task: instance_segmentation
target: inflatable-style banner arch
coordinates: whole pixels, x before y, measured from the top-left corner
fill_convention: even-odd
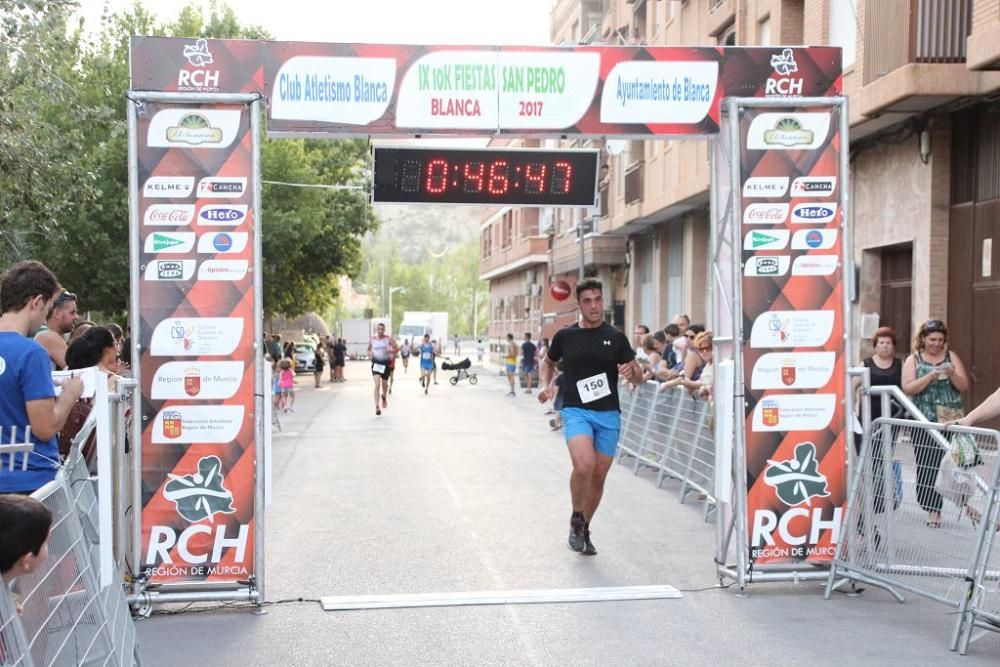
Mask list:
[[[131,45],[131,88],[142,91],[221,93],[262,93],[268,100],[267,130],[273,135],[349,135],[382,136],[498,134],[524,136],[703,136],[719,132],[720,102],[725,97],[826,97],[842,95],[841,50],[835,47],[711,47],[581,46],[559,47],[377,45],[193,39],[134,36]]]

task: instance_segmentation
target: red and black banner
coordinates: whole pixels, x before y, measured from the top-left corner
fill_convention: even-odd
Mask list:
[[[725,97],[836,96],[841,94],[841,51],[835,47],[681,47],[595,46],[541,47],[342,44],[171,38],[134,36],[131,45],[131,81],[134,91],[260,93],[268,99],[268,132],[295,135],[322,134],[381,136],[444,134],[502,134],[522,136],[698,136],[719,132],[720,102]]]
[[[137,103],[136,110],[138,256],[139,306],[134,330],[138,331],[142,438],[142,540],[141,569],[152,583],[233,582],[247,579],[254,573],[255,461],[254,238],[257,221],[254,206],[254,141],[248,105]]]
[[[739,108],[741,219],[743,332],[742,353],[744,376],[748,532],[750,559],[758,563],[824,562],[832,559],[839,533],[842,508],[846,498],[844,318],[844,220],[839,107],[750,107]]]

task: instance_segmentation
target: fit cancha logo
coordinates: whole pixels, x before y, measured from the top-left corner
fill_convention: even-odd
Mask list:
[[[802,504],[811,505],[811,499],[816,497],[823,498],[830,496],[827,479],[818,469],[818,463],[815,446],[812,442],[802,442],[795,447],[794,458],[786,460],[767,460],[768,466],[765,472],[764,481],[768,486],[774,487],[779,500],[790,506]]]
[[[224,487],[221,462],[218,457],[212,455],[201,458],[197,464],[198,472],[190,475],[178,475],[167,473],[170,480],[164,487],[164,497],[174,503],[179,514],[188,521],[195,522],[206,519],[214,523],[214,514],[232,514],[236,511],[232,506],[233,494]]]

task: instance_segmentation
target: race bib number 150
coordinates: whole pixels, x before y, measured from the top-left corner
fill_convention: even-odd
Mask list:
[[[576,385],[581,401],[586,404],[604,397],[610,395],[611,392],[609,382],[606,374],[603,373],[578,381]]]

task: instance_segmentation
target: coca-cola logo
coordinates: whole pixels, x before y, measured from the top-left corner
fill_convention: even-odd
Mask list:
[[[144,220],[144,224],[156,226],[185,226],[190,225],[194,217],[194,210],[195,208],[193,204],[156,204],[148,207],[145,213]]]
[[[754,203],[749,205],[745,210],[743,220],[744,224],[783,224],[787,218],[790,205],[786,203],[780,204]]]

